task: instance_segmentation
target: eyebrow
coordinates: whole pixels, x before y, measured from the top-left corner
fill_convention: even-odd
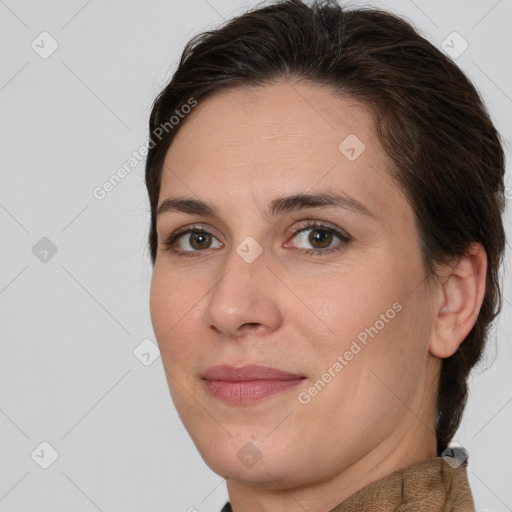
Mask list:
[[[315,207],[326,207],[333,206],[345,209],[376,219],[377,217],[369,208],[354,198],[344,193],[335,193],[327,191],[312,194],[302,193],[278,197],[272,200],[267,209],[268,215],[273,216],[292,211]],[[157,210],[157,217],[162,214],[170,212],[179,212],[187,214],[195,214],[205,216],[220,217],[219,210],[213,205],[204,201],[192,198],[183,197],[165,199],[159,206]]]

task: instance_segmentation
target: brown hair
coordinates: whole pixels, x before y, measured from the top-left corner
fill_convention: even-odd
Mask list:
[[[150,137],[157,135],[148,153],[145,173],[151,211],[149,246],[151,261],[155,263],[157,246],[156,217],[163,163],[167,150],[183,122],[170,127],[169,119],[177,110],[193,101],[203,101],[211,94],[237,87],[266,86],[279,79],[293,79],[329,87],[334,93],[357,99],[372,109],[381,144],[394,163],[392,175],[410,203],[416,217],[425,272],[428,278],[436,278],[436,265],[464,255],[472,241],[480,242],[486,251],[488,262],[485,296],[475,325],[455,353],[443,360],[437,397],[436,431],[438,455],[444,451],[460,424],[468,393],[467,378],[471,369],[480,359],[491,323],[501,310],[502,299],[498,274],[505,246],[505,234],[501,217],[505,207],[504,186],[504,155],[500,138],[476,89],[459,68],[404,20],[388,12],[371,8],[343,9],[333,0],[318,1],[310,6],[299,0],[284,0],[245,13],[229,21],[218,29],[197,35],[188,42],[172,79],[154,101],[149,122]]]

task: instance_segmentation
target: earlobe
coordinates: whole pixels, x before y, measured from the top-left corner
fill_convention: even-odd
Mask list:
[[[478,317],[485,293],[487,266],[487,256],[485,250],[481,244],[473,242],[468,249],[465,255],[458,259],[453,266],[446,266],[447,271],[439,288],[439,300],[440,304],[434,322],[429,349],[434,356],[441,358],[447,358],[454,354],[473,327]]]

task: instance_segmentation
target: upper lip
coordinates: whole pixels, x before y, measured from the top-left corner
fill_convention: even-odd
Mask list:
[[[202,378],[209,381],[217,380],[224,381],[234,381],[273,380],[288,380],[305,378],[303,375],[295,374],[270,367],[255,365],[246,365],[237,367],[228,365],[218,365],[209,368],[203,373]]]

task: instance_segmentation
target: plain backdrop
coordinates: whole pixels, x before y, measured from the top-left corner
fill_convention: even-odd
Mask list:
[[[215,28],[225,20],[258,4],[243,0],[114,0],[103,2],[96,0],[0,0],[0,130],[1,150],[0,223],[1,227],[0,274],[0,512],[76,512],[181,511],[218,512],[228,497],[224,480],[205,465],[182,425],[171,402],[149,315],[149,287],[152,268],[145,248],[150,212],[144,182],[144,161],[137,162],[118,185],[99,200],[93,194],[146,142],[148,117],[152,101],[172,75],[185,43],[198,32]],[[389,9],[410,19],[433,44],[446,49],[446,41],[460,53],[455,60],[471,78],[483,96],[495,124],[505,139],[508,161],[508,199],[512,199],[510,172],[512,125],[512,0],[390,0],[360,3]],[[512,291],[506,263],[502,277],[505,297],[502,315],[494,327],[484,361],[471,373],[471,394],[462,425],[454,439],[469,451],[468,473],[478,512],[512,511],[512,347]],[[511,232],[510,212],[506,213],[507,233]]]

